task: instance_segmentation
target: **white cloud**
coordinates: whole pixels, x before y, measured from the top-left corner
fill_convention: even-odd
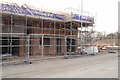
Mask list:
[[[83,9],[86,11],[93,12],[91,13],[95,15],[97,12],[96,29],[98,31],[106,31],[106,33],[114,32],[117,31],[118,25],[118,1],[120,0],[83,0]],[[78,8],[80,9],[81,7],[80,8],[81,2],[81,0],[5,0],[3,1],[11,2],[15,2],[21,4],[25,3],[26,4],[38,7],[38,8],[42,8],[40,7],[47,9],[60,11],[64,11],[64,9],[69,7]]]

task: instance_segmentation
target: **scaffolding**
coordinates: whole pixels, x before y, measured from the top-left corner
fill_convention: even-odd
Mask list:
[[[1,36],[2,46],[1,46],[3,51],[2,52],[1,50],[2,54],[7,54],[5,53],[11,54],[11,59],[14,55],[15,57],[17,52],[18,53],[17,56],[24,57],[23,60],[26,61],[30,62],[30,60],[38,58],[39,59],[44,59],[48,57],[55,57],[62,56],[66,58],[70,55],[75,55],[76,53],[79,54],[78,49],[79,45],[83,46],[83,34],[85,35],[85,45],[87,45],[87,37],[92,33],[93,29],[91,29],[91,33],[84,33],[89,31],[85,30],[87,31],[81,31],[84,29],[79,30],[78,28],[82,28],[84,24],[85,29],[89,29],[88,26],[94,23],[91,22],[89,23],[82,21],[82,15],[80,21],[74,21],[76,20],[72,19],[73,15],[71,14],[69,15],[71,19],[68,20],[70,21],[64,20],[60,20],[58,19],[62,19],[60,14],[58,15],[60,16],[56,16],[54,12],[55,17],[54,15],[52,18],[52,19],[39,16],[35,16],[39,14],[35,13],[35,15],[33,15],[32,11],[35,11],[31,9],[32,10],[31,12],[27,12],[26,8],[24,7],[26,13],[24,14],[20,14],[13,12],[9,12],[8,10],[8,13],[3,10],[1,13],[2,15],[2,33],[0,33]],[[68,17],[68,14],[63,14],[65,15],[64,17],[65,19],[67,15]],[[32,16],[27,14],[28,13],[32,13]],[[11,4],[15,6],[17,5]],[[50,13],[51,15],[53,14],[51,13]],[[79,36],[80,34],[81,36],[81,37]],[[80,43],[81,41],[82,43]],[[18,60],[18,57],[17,58]]]
[[[64,10],[68,13],[66,14],[71,16],[66,18],[68,19],[65,19],[69,22],[71,22],[70,25],[74,27],[73,25],[79,26],[77,28],[78,36],[77,34],[78,38],[77,36],[77,43],[78,41],[77,46],[78,50],[77,48],[76,52],[79,51],[80,51],[85,48],[89,46],[95,46],[93,45],[94,43],[94,34],[95,30],[94,29],[95,25],[94,27],[95,22],[94,24],[95,17],[93,21],[92,20],[90,21],[85,21],[85,18],[82,17],[89,16],[87,17],[92,17],[89,12],[85,11],[83,11],[83,4],[82,0],[81,1],[81,10],[72,8],[68,8]],[[81,51],[80,53],[82,54]]]

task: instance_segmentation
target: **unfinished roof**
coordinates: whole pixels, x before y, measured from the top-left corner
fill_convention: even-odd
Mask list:
[[[74,21],[81,22],[82,21],[88,23],[94,23],[94,17],[86,16],[82,15],[82,16],[78,14],[74,13],[73,15],[73,13],[69,14],[65,13],[61,13],[57,12],[59,13],[55,12],[57,13],[50,11],[52,12],[49,11],[41,10],[37,8],[38,9],[34,9],[26,5],[18,6],[20,5],[14,4],[2,3],[0,6],[1,7],[0,10],[2,13],[10,13],[11,14],[12,13],[20,15],[21,14],[22,15],[26,15],[34,17],[38,17],[44,19],[58,20],[61,21]]]

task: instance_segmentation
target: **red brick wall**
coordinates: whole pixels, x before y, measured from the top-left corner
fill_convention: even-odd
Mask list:
[[[24,39],[23,36],[21,37],[20,38],[19,45],[20,43],[19,52],[19,56],[24,56],[25,54],[25,40],[22,39]]]
[[[61,44],[62,42],[62,52],[61,50],[62,53],[60,54],[64,54],[65,50],[64,52],[65,48],[64,44],[65,46],[64,42],[65,43],[64,38],[63,37]]]
[[[37,28],[32,28],[32,34],[42,34],[40,33],[47,34],[55,34],[62,35],[67,34],[65,35],[70,35],[70,31],[64,30],[63,29],[55,30],[55,33],[54,30],[53,26],[55,26],[53,24],[49,27],[53,29],[42,29],[44,30],[40,29],[41,23],[38,21],[39,22],[35,21],[37,22],[33,22],[32,26],[33,26]],[[40,45],[40,40],[38,39],[33,39],[35,40],[31,40],[30,54],[33,55],[41,55],[41,51],[42,47]],[[56,53],[56,37],[55,39],[51,38],[50,40],[50,44],[52,44],[48,47],[44,47],[43,51],[44,55],[49,55],[47,54],[55,55]],[[64,54],[64,48],[65,50],[64,44],[65,46],[64,42],[64,38],[62,38],[62,43],[61,41],[62,45],[61,50],[61,54]],[[20,56],[24,56],[25,50],[25,48],[24,47],[20,47]],[[77,35],[77,31],[73,31],[72,34],[73,35]],[[20,41],[20,44],[24,44],[24,41]],[[61,28],[64,28],[64,26],[63,24]],[[59,25],[58,27],[60,27]]]
[[[31,43],[30,46],[31,44],[30,50],[30,54],[33,55],[41,55],[42,51],[41,53],[42,49],[42,46],[40,44],[40,39],[38,38],[34,39],[31,39]],[[43,52],[45,56],[48,55],[55,55],[57,51],[56,50],[56,38],[54,39],[55,38],[51,38],[50,41],[50,46],[45,47],[45,45],[43,48]],[[64,55],[65,50],[64,52],[65,48],[64,44],[65,46],[64,42],[64,38],[62,38],[61,41],[61,54]],[[24,55],[25,51],[25,46],[21,46],[19,50],[20,52],[19,51],[20,55],[20,56],[24,56],[25,54]],[[25,41],[23,40],[20,40],[20,45],[25,45]],[[76,47],[77,45],[77,40],[76,42]],[[22,37],[20,38],[22,39]],[[77,50],[77,47],[76,48]]]

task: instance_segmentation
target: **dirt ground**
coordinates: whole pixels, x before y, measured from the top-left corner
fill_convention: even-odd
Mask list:
[[[87,56],[71,57],[68,59],[59,58],[47,60],[39,61],[35,61],[31,64],[25,64],[15,65],[3,66],[2,69],[2,77],[7,78],[118,78],[118,54],[108,53],[104,53],[100,54],[100,53],[94,56]]]

